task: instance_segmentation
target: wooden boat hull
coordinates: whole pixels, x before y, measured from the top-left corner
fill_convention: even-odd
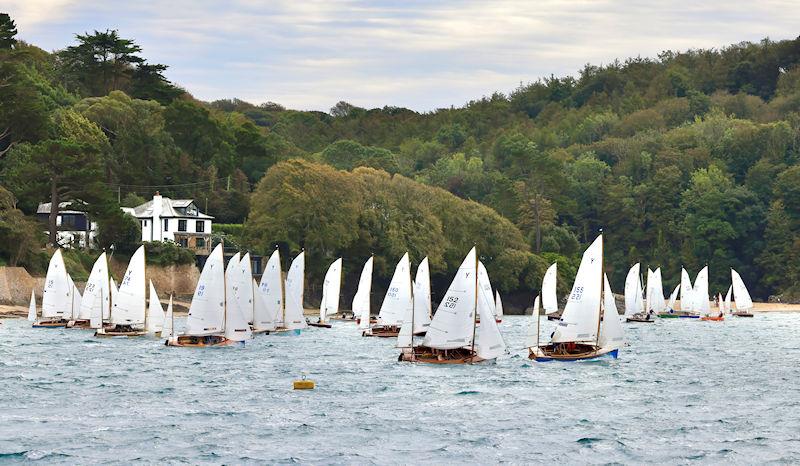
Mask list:
[[[547,319],[550,321],[559,321],[561,318],[561,313],[553,313],[555,314],[551,314],[547,315]]]
[[[644,319],[632,317],[628,317],[627,319],[626,317],[626,322],[641,323],[654,323],[655,321],[650,319],[644,318]]]
[[[104,338],[127,338],[147,336],[147,332],[144,330],[118,330],[111,328],[103,328],[97,330],[94,335],[95,337]]]
[[[701,321],[713,321],[717,322],[720,321],[724,321],[724,316],[718,316],[714,317],[710,316],[705,316],[700,318]]]
[[[79,320],[75,321],[71,321],[67,323],[66,328],[83,329],[91,329],[90,322],[89,320]]]
[[[672,311],[670,312],[656,314],[660,318],[685,318],[696,319],[700,317],[699,315],[688,313],[684,311]]]
[[[377,324],[377,319],[373,318],[370,318],[370,324]],[[361,319],[356,317],[355,322],[360,325],[361,321]]]
[[[446,365],[471,364],[484,363],[494,361],[484,359],[478,356],[475,352],[466,349],[448,350],[439,350],[422,346],[404,349],[398,357],[399,362],[407,362]]]
[[[244,341],[236,341],[228,339],[221,335],[194,336],[180,335],[173,339],[169,339],[165,341],[165,346],[199,348],[208,347],[215,347],[232,346],[237,345],[242,346],[246,345]]]
[[[268,335],[273,332],[274,332],[274,330],[260,329],[256,329],[251,327],[252,334],[255,335],[263,334]]]
[[[61,328],[66,327],[68,322],[64,320],[54,321],[40,321],[32,323],[32,328]]]
[[[555,361],[572,362],[597,359],[606,358],[617,359],[618,355],[618,348],[599,348],[587,345],[576,345],[575,350],[567,352],[561,352],[555,351],[555,345],[551,345],[538,346],[538,348],[529,350],[529,359],[539,362],[548,362]]]
[[[308,325],[312,327],[323,328],[332,328],[332,325],[328,323],[312,322],[308,322]]]
[[[730,315],[732,315],[736,317],[753,317],[755,316],[751,313],[747,312],[735,312]]]
[[[400,327],[398,326],[376,326],[362,332],[362,336],[367,337],[392,338],[395,338],[399,335]]]

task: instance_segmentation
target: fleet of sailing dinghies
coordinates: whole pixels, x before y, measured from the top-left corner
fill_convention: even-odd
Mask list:
[[[404,321],[413,314],[413,304],[409,254],[405,253],[397,264],[392,278],[381,306],[376,323],[362,333],[363,336],[389,337],[397,337]]]
[[[601,234],[584,253],[569,297],[561,318],[548,344],[529,347],[529,358],[538,361],[550,361],[554,360],[573,361],[609,357],[616,358],[623,343],[622,330],[611,290],[603,270],[603,242]]]
[[[55,250],[48,267],[39,317],[36,294],[32,289],[27,318],[38,328],[57,327],[92,328],[98,337],[132,337],[150,335],[162,338],[169,347],[203,347],[243,345],[257,333],[298,334],[308,326],[331,328],[330,321],[338,316],[343,275],[343,258],[332,261],[324,277],[318,321],[309,323],[304,316],[305,252],[297,254],[283,278],[279,250],[272,252],[258,284],[253,277],[251,254],[235,253],[226,264],[221,243],[215,247],[203,266],[190,306],[183,334],[176,331],[172,295],[165,312],[153,282],[146,277],[145,247],[135,250],[118,288],[110,274],[107,253],[102,253],[94,263],[82,294],[66,270],[61,249]],[[352,319],[365,336],[396,337],[399,361],[438,364],[468,364],[492,361],[508,352],[498,326],[504,315],[501,294],[493,288],[486,268],[473,247],[463,260],[434,314],[432,310],[430,269],[427,256],[419,263],[412,282],[410,254],[405,253],[397,264],[375,322],[371,316],[371,294],[374,257],[369,257],[363,265],[352,305]],[[611,286],[604,270],[603,236],[599,235],[583,254],[566,306],[560,314],[556,301],[557,264],[552,264],[543,276],[541,292],[533,301],[533,318],[524,337],[529,359],[541,362],[616,358],[624,343],[624,334]],[[731,268],[731,284],[724,296],[717,290],[713,306],[709,298],[709,267],[702,267],[692,284],[687,270],[681,267],[681,279],[665,303],[661,268],[647,269],[644,282],[641,263],[635,263],[627,272],[624,288],[624,314],[626,322],[653,322],[656,316],[694,318],[705,321],[724,321],[725,315],[752,317],[753,301],[740,275]],[[547,343],[540,342],[541,324],[540,303],[546,316],[559,319]],[[680,309],[675,308],[680,293]]]
[[[342,271],[342,260],[340,257],[330,265],[323,280],[322,298],[321,298],[319,318],[317,322],[308,322],[310,326],[325,328],[330,328],[332,327],[328,320],[339,312],[339,307]]]
[[[474,247],[462,263],[434,315],[423,341],[418,346],[414,343],[412,334],[413,322],[402,322],[403,329],[399,332],[397,345],[401,350],[399,361],[439,364],[464,364],[491,361],[506,352],[506,347],[494,317],[494,299],[490,290],[487,295],[485,286],[489,281],[485,268],[481,267]],[[477,322],[480,315],[480,326]]]
[[[558,309],[557,296],[557,263],[553,263],[547,270],[543,276],[541,292],[541,300],[545,313],[548,317],[548,320],[559,320],[561,316]]]
[[[145,258],[145,251],[144,246],[140,246],[132,256],[116,294],[112,296],[109,323],[96,330],[95,336],[102,337],[139,337],[147,334],[146,324],[147,312],[147,288]]]

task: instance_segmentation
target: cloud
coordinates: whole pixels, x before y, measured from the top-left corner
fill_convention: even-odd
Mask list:
[[[543,76],[573,74],[586,63],[600,64],[633,56],[653,56],[666,49],[719,47],[745,40],[794,38],[800,14],[793,1],[771,0],[759,2],[709,2],[689,0],[656,3],[643,0],[542,0],[535,2],[505,0],[485,1],[453,0],[430,2],[414,0],[343,1],[233,0],[225,2],[178,0],[165,1],[147,0],[110,6],[97,0],[72,3],[68,1],[12,0],[22,35],[29,41],[54,49],[71,43],[71,33],[94,29],[117,28],[124,37],[134,37],[143,47],[147,59],[171,65],[166,75],[204,100],[236,96],[257,102],[275,101],[294,108],[326,110],[340,99],[365,107],[392,105],[424,110],[461,104],[496,91],[508,91],[520,84]]]

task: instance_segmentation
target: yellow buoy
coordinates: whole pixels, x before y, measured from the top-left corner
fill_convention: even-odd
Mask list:
[[[315,382],[312,380],[307,380],[304,373],[301,380],[295,380],[293,383],[293,388],[296,390],[307,390],[315,388]]]

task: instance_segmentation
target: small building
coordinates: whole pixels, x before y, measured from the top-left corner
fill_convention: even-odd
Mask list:
[[[123,208],[123,210],[136,218],[140,223],[142,234],[142,241],[171,241],[192,250],[198,255],[208,255],[211,251],[211,229],[213,217],[200,212],[192,199],[172,199],[161,196],[157,191],[152,200],[133,208]]]
[[[81,248],[94,248],[98,229],[97,223],[90,220],[87,213],[82,211],[70,209],[74,202],[61,202],[59,205],[59,210],[56,220],[56,225],[57,229],[56,240],[57,244],[61,247],[68,248],[76,247]],[[51,203],[40,203],[37,209],[37,219],[41,221],[49,227],[49,218],[51,211]]]

